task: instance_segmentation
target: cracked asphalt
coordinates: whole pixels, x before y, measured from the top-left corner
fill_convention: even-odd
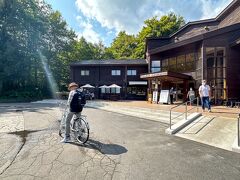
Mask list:
[[[120,180],[176,180],[207,180],[211,179],[216,180],[240,180],[240,155],[235,153],[177,137],[164,134],[166,124],[95,109],[89,108],[85,108],[83,112],[87,117],[90,127],[90,141],[85,145],[81,145],[75,142],[68,144],[63,144],[59,143],[61,139],[58,135],[59,119],[61,114],[57,106],[49,104],[0,104],[0,180],[38,180],[42,179],[67,180],[80,180],[84,179],[93,180],[109,179]]]

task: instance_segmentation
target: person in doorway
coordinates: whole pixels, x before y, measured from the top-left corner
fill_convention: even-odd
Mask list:
[[[170,96],[170,103],[173,104],[173,101],[174,89],[172,86],[169,92]]]
[[[63,139],[60,141],[63,143],[67,143],[71,141],[70,136],[70,123],[72,119],[74,114],[75,114],[78,116],[80,116],[84,105],[86,104],[86,101],[84,93],[83,94],[82,89],[78,90],[78,86],[75,82],[69,84],[68,89],[70,91],[67,103],[67,109],[68,113],[66,118],[65,135]]]
[[[195,91],[194,93],[193,88],[190,88],[189,92],[188,90],[187,98],[189,98],[190,103],[190,107],[191,106],[195,98]]]
[[[95,95],[93,91],[91,94],[91,99],[94,100],[95,99]]]
[[[211,107],[210,103],[211,91],[210,86],[206,84],[206,80],[202,80],[202,84],[199,88],[199,93],[201,100],[202,106],[202,110],[205,111],[205,107],[208,108],[208,112],[211,112]]]

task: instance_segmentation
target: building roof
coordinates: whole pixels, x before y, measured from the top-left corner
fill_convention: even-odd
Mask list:
[[[147,65],[147,61],[144,59],[133,59],[121,60],[112,59],[108,60],[83,60],[70,64],[70,66],[74,66],[91,65],[103,65],[101,66],[110,65]]]
[[[218,24],[235,8],[240,5],[240,0],[233,0],[219,15],[214,18],[210,19],[201,20],[197,21],[189,22],[183,26],[176,32],[167,37],[162,37],[152,38],[150,37],[146,38],[145,53],[147,49],[147,44],[149,44],[148,40],[149,41],[151,41],[155,40],[155,41],[159,40],[158,47],[155,47],[151,48],[150,53],[154,48],[154,51],[160,47],[165,47],[168,49],[167,47],[171,46],[176,43],[180,43],[175,41],[176,36],[178,38],[179,33],[180,33],[188,28],[189,28],[196,25],[203,26],[205,25],[207,27],[212,25],[214,28],[215,26],[217,27],[210,30],[211,31],[218,30],[225,27],[218,28],[217,26],[219,25],[213,25],[217,23]],[[178,40],[187,42],[186,39],[192,39],[189,41],[191,41],[196,37],[195,39],[199,40],[199,35],[195,35],[197,36],[190,36],[190,37],[183,40]],[[201,34],[209,33],[209,31],[207,31]],[[145,54],[146,56],[146,53]]]
[[[233,0],[221,13],[214,18],[208,19],[200,20],[189,22],[187,23],[183,26],[176,32],[172,34],[168,37],[163,37],[166,38],[171,38],[173,37],[183,30],[190,26],[198,24],[202,24],[216,22],[220,21],[231,11],[233,7],[237,5],[239,2],[240,4],[240,0]],[[158,38],[161,39],[162,39],[162,37]]]
[[[149,54],[154,54],[158,53],[175,48],[192,43],[205,39],[218,35],[226,33],[231,31],[235,31],[239,29],[240,29],[240,23],[238,23],[219,29],[215,30],[202,34],[198,35],[188,39],[177,42],[170,43],[166,45],[158,47],[158,48],[151,49],[149,52]]]

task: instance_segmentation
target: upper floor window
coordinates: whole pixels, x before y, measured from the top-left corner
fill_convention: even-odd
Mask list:
[[[184,71],[185,69],[185,61],[186,57],[185,59],[185,54],[183,55],[177,56],[177,71],[180,72]]]
[[[120,76],[121,74],[121,70],[112,70],[111,72],[112,76]]]
[[[169,57],[168,64],[168,69],[171,71],[175,72],[176,70],[176,57],[171,57],[170,59]]]
[[[161,69],[160,60],[153,60],[155,61],[151,61],[151,72],[154,72],[152,73],[156,72],[160,72]]]
[[[81,70],[81,76],[89,76],[89,70]]]
[[[137,72],[136,70],[127,70],[127,75],[130,76],[136,76]]]
[[[196,67],[195,57],[194,53],[188,53],[190,54],[186,54],[186,60],[185,71],[195,71]]]
[[[162,71],[167,71],[168,69],[168,59],[164,59],[161,61],[161,65]]]

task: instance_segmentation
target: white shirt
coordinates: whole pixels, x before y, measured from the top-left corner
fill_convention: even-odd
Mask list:
[[[68,97],[67,106],[70,106],[71,100],[72,102],[73,97],[76,92],[76,90],[72,90],[72,92],[71,90]]]
[[[188,93],[188,96],[195,96],[195,92],[192,90],[191,89]]]
[[[204,97],[209,97],[210,86],[208,85],[201,85],[199,88],[199,90],[200,94]]]

